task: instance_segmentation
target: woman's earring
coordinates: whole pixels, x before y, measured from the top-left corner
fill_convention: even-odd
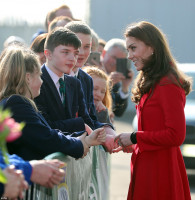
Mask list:
[[[155,54],[154,53],[153,51],[151,55]]]

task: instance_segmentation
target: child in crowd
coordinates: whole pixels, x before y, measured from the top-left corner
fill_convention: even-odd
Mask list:
[[[61,152],[75,158],[80,158],[86,155],[89,150],[89,146],[94,144],[98,145],[105,141],[105,134],[101,134],[101,129],[95,131],[88,136],[86,136],[81,132],[72,134],[59,131],[51,128],[44,118],[38,111],[33,99],[39,95],[42,82],[40,75],[41,75],[40,63],[36,55],[31,50],[16,46],[5,49],[1,55],[0,60],[0,105],[10,109],[16,122],[25,122],[25,126],[22,132],[22,136],[14,142],[8,144],[8,148],[9,152],[20,156],[26,160],[41,159],[50,154],[56,152]],[[97,139],[101,136],[101,142]],[[79,137],[70,137],[74,135]]]
[[[110,92],[110,80],[106,73],[98,68],[96,67],[85,67],[83,70],[91,76],[93,80],[93,90],[94,102],[96,110],[96,114],[98,121],[102,122],[103,123],[110,123],[109,114],[111,111],[112,113],[112,98]]]
[[[38,35],[33,41],[30,47],[39,57],[39,59],[42,66],[46,61],[46,58],[44,54],[44,45],[47,35],[47,33],[43,33],[43,34]]]
[[[39,96],[35,98],[35,102],[39,110],[43,115],[49,124],[52,128],[57,129],[68,132],[82,131],[89,126],[94,129],[93,123],[90,117],[86,106],[82,88],[80,81],[68,75],[77,62],[78,55],[81,42],[78,38],[75,33],[67,29],[59,27],[57,27],[49,33],[45,42],[45,46],[44,51],[46,58],[46,63],[41,67],[42,75],[41,77],[43,82]]]
[[[85,23],[81,21],[72,21],[65,25],[65,27],[75,33],[82,43],[81,44],[80,50],[79,52],[77,61],[75,65],[70,74],[80,80],[83,89],[86,106],[89,113],[91,119],[93,120],[94,128],[98,128],[104,126],[107,136],[106,141],[104,144],[108,152],[112,153],[112,150],[116,148],[117,146],[114,140],[116,134],[111,124],[106,123],[102,123],[99,121],[97,119],[94,103],[93,98],[94,100],[93,93],[93,82],[91,77],[85,72],[81,69],[85,64],[90,54],[92,45],[92,33],[90,27]]]

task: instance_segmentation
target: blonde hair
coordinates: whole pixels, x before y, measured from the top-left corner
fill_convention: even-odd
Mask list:
[[[38,57],[32,50],[20,46],[12,45],[14,46],[10,46],[3,51],[0,57],[0,100],[15,94],[20,95],[24,97],[28,90],[31,95],[31,99],[33,99],[31,91],[26,81],[26,72],[33,73],[36,71],[34,70],[40,70],[40,63]],[[37,108],[32,100],[28,99],[35,108]]]
[[[111,89],[111,84],[110,84],[111,82],[107,74],[102,70],[97,67],[87,66],[88,67],[84,67],[83,70],[91,76],[96,76],[105,80],[106,82],[106,92],[102,102],[103,102],[103,104],[107,107],[110,112],[112,111],[112,102],[111,91],[110,93]]]

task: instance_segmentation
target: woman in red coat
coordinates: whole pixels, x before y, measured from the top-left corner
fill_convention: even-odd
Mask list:
[[[131,179],[127,200],[187,200],[191,199],[189,185],[185,167],[181,152],[180,147],[184,140],[186,131],[185,124],[184,105],[185,107],[186,95],[191,91],[191,79],[178,70],[175,60],[171,54],[165,37],[161,31],[151,23],[142,21],[138,23],[130,25],[126,30],[125,34],[128,53],[128,57],[132,60],[139,74],[135,81],[135,85],[132,91],[133,95],[132,100],[137,104],[138,126],[138,131],[133,133],[122,133],[117,137],[126,152],[129,145],[135,144],[131,161]]]

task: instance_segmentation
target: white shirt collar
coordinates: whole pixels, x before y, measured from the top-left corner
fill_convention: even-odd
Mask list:
[[[50,68],[45,65],[46,69],[54,83],[58,92],[60,97],[63,103],[64,96],[61,95],[59,89],[60,85],[59,82],[59,78],[62,78],[64,81],[64,75],[61,77],[60,77],[53,72]]]
[[[59,78],[62,78],[64,81],[64,75],[61,77],[60,77],[53,72],[50,68],[45,65],[46,69],[48,72],[50,76],[55,84],[55,85],[58,84]]]
[[[70,72],[70,76],[75,77],[75,76],[78,77],[79,68],[76,72],[72,71]]]

